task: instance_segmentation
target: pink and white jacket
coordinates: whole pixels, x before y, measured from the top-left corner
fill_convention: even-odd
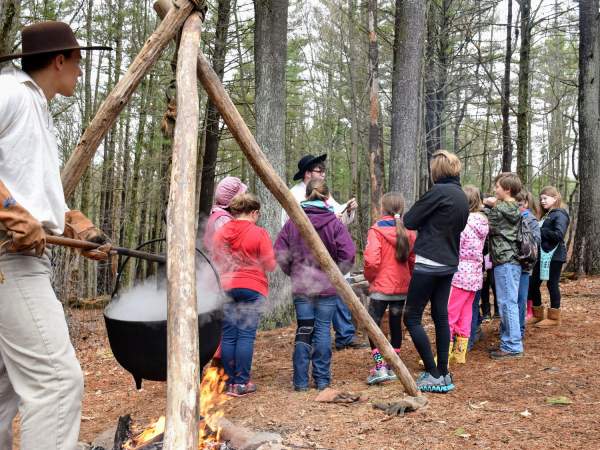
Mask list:
[[[482,266],[483,262],[483,251],[484,245],[489,229],[488,220],[482,213],[470,213],[468,219],[467,224],[460,237],[460,245],[458,270],[454,275],[452,283],[454,287],[469,291],[477,291],[482,288],[483,276]]]

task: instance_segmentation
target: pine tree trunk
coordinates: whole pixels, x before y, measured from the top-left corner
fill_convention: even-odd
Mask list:
[[[418,168],[418,157],[417,152],[420,139],[418,126],[421,111],[419,99],[420,83],[424,41],[425,25],[425,2],[418,0],[396,0],[394,40],[394,51],[392,81],[392,122],[389,173],[389,190],[394,191],[399,191],[403,193],[408,207],[417,199]]]
[[[573,265],[576,273],[595,274],[600,273],[600,216],[600,148],[600,106],[599,102],[600,94],[600,35],[598,15],[599,7],[599,0],[580,0],[579,25],[580,29],[579,64],[579,96],[578,100],[579,116],[579,174],[580,192],[576,234],[573,255]]]
[[[531,0],[519,0],[521,15],[520,23],[521,27],[520,57],[519,64],[518,95],[517,128],[517,173],[524,184],[528,184],[528,146],[529,92],[531,31]]]
[[[369,145],[369,162],[371,191],[370,212],[371,224],[380,216],[380,204],[383,187],[383,180],[384,176],[381,167],[383,157],[380,137],[379,114],[379,69],[377,35],[377,0],[368,0],[368,7],[369,58],[369,70],[370,90],[369,88],[370,110]]]
[[[21,0],[2,0],[0,3],[0,55],[12,53],[16,39],[19,26],[19,19],[21,7]],[[6,64],[10,64],[10,62],[0,62],[0,69]]]
[[[202,171],[199,205],[199,212],[201,217],[205,217],[209,215],[212,204],[213,193],[215,184],[215,173],[220,135],[220,116],[214,104],[207,100],[206,127],[206,135]],[[223,81],[227,39],[231,8],[231,0],[219,0],[218,5],[218,13],[214,44],[214,48],[212,60],[213,68],[221,80]]]
[[[501,109],[502,123],[502,172],[511,172],[512,156],[512,146],[510,125],[509,118],[510,94],[510,83],[512,48],[512,0],[508,0],[507,12],[506,35],[506,44],[504,64],[504,76],[502,84]]]
[[[254,0],[255,20],[254,50],[255,60],[255,91],[256,139],[259,145],[280,177],[285,176],[285,151],[286,93],[287,35],[288,0]],[[282,208],[262,182],[257,182],[257,192],[261,202],[261,216],[260,225],[266,229],[274,241],[281,228],[281,220]],[[270,275],[270,298],[276,301],[286,300],[288,296],[284,292],[288,283],[283,273],[279,270]]]

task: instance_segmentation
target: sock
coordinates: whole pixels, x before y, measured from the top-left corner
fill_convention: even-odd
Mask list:
[[[385,362],[383,357],[377,348],[376,348],[372,350],[372,356],[375,362],[375,369],[378,370],[385,366]]]

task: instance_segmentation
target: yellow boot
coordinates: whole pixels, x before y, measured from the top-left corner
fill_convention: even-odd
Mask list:
[[[531,324],[535,324],[544,320],[545,310],[546,309],[542,306],[534,306],[532,307],[533,313],[533,317],[529,318],[526,322],[528,325]]]
[[[453,357],[453,361],[459,364],[466,364],[466,355],[468,346],[469,338],[460,336],[457,336],[452,355]]]
[[[560,325],[560,309],[548,308],[547,313],[547,318],[533,325],[538,328],[544,328],[556,326]]]
[[[453,356],[453,342],[451,339],[449,346],[448,361],[448,365],[449,365]],[[422,367],[424,367],[424,364],[422,359],[419,359],[418,364]],[[434,360],[437,365],[437,356],[436,357],[435,355]]]

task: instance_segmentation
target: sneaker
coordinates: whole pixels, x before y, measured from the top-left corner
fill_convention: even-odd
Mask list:
[[[378,368],[372,368],[368,377],[367,378],[366,383],[369,385],[373,385],[382,383],[389,380],[388,372],[385,366]]]
[[[523,357],[523,352],[507,352],[500,349],[496,350],[494,350],[490,352],[490,358],[497,360],[512,359],[519,358]]]
[[[416,383],[419,390],[423,392],[442,393],[448,392],[453,389],[453,384],[452,387],[446,384],[444,376],[439,376],[438,378],[434,378],[430,373],[426,372],[422,372],[420,376],[417,378]]]
[[[300,386],[294,386],[294,390],[297,392],[305,392],[309,391],[309,387],[307,386],[302,387]]]
[[[450,373],[446,373],[448,374],[444,375],[444,381],[448,389],[448,392],[455,389],[455,386],[453,382],[453,378],[451,374]]]
[[[245,384],[234,384],[230,385],[226,393],[227,395],[235,397],[239,397],[254,393],[257,389],[255,384],[250,381]]]
[[[386,367],[389,381],[397,381],[398,379],[397,375],[395,373],[392,369],[387,366]]]
[[[370,344],[355,337],[347,344],[341,345],[336,344],[335,349],[339,351],[341,350],[348,349],[364,349],[370,347]]]

